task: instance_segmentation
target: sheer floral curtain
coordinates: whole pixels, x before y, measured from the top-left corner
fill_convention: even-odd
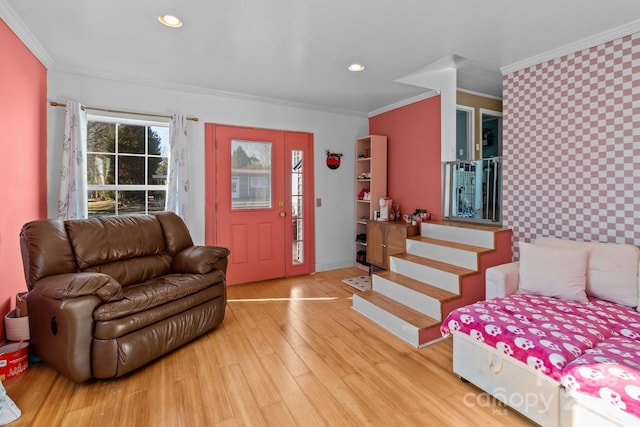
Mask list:
[[[188,223],[189,217],[189,202],[188,151],[188,134],[186,117],[178,114],[173,114],[170,123],[170,146],[168,178],[168,185],[166,201],[166,210],[174,212],[181,217]]]
[[[67,101],[65,111],[64,139],[63,140],[58,207],[58,218],[63,220],[81,218],[87,218],[88,214],[87,205],[87,175],[86,168],[87,157],[86,153],[87,143],[87,120],[86,113],[79,102],[73,101]]]

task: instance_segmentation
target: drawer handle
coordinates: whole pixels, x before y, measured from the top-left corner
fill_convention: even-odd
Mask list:
[[[492,373],[497,374],[503,369],[503,360],[495,355],[490,355],[489,358],[489,366]]]

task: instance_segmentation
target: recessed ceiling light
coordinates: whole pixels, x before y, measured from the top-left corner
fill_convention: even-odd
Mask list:
[[[182,26],[182,21],[177,17],[173,15],[160,15],[158,18],[161,23],[166,26],[170,27],[177,28]]]
[[[349,64],[348,69],[350,71],[357,72],[362,71],[365,69],[364,65],[363,65],[355,63],[350,65]]]

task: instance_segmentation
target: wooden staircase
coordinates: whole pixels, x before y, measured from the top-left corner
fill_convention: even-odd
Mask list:
[[[419,348],[434,342],[440,338],[440,325],[450,311],[485,298],[485,270],[489,267],[512,261],[511,241],[512,231],[497,226],[445,221],[422,223],[421,235],[406,239],[406,253],[390,257],[390,270],[372,274],[372,290],[354,294],[352,305],[354,309],[414,346]]]

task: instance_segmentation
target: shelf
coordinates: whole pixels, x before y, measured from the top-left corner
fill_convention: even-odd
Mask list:
[[[365,270],[370,270],[370,266],[362,255],[372,248],[367,246],[367,242],[357,241],[357,235],[367,234],[367,227],[378,207],[380,198],[387,196],[387,137],[379,135],[369,135],[355,140],[356,149],[355,170],[354,178],[355,182],[355,227],[356,235],[355,244],[356,266]],[[366,190],[370,195],[366,200],[360,199]],[[361,262],[357,261],[359,257]]]

